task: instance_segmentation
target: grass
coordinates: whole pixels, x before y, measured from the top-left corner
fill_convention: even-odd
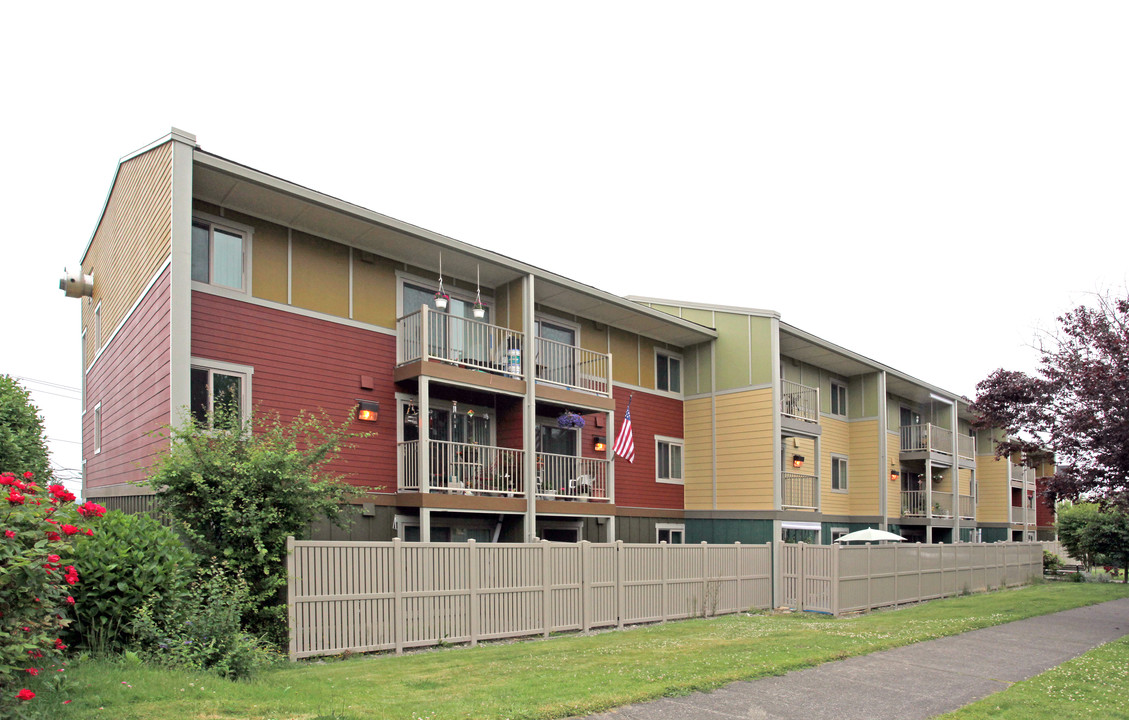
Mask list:
[[[648,626],[627,631],[422,652],[401,657],[381,655],[279,666],[247,682],[228,682],[211,675],[102,661],[81,662],[69,672],[71,704],[60,706],[63,696],[43,695],[44,704],[60,710],[49,715],[60,720],[75,718],[214,720],[225,718],[267,718],[293,720],[387,718],[556,718],[602,710],[633,702],[718,687],[733,681],[780,674],[811,665],[1126,596],[1129,590],[1122,585],[1054,583],[1020,589],[952,598],[897,610],[844,618],[806,614],[729,616]]]
[[[1098,718],[1129,718],[1129,707],[1125,700],[1129,687],[1129,635],[1101,646],[1064,664],[959,710],[939,717],[945,720],[1062,720]]]

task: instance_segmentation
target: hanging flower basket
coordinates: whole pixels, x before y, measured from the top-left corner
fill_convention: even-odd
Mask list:
[[[483,319],[486,313],[486,309],[484,305],[480,302],[476,301],[473,306],[472,310],[474,318],[479,319]]]
[[[449,295],[441,291],[435,294],[434,301],[436,308],[442,310],[447,308],[449,299]]]
[[[585,425],[585,421],[582,415],[569,411],[566,411],[558,417],[558,425],[562,428],[583,428]]]

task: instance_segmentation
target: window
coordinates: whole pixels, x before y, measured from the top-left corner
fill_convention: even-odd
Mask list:
[[[98,403],[94,409],[94,454],[99,454],[101,450],[102,432],[102,418],[101,403]]]
[[[841,527],[832,527],[830,531],[830,537],[832,544],[841,537],[849,533],[849,529]]]
[[[676,524],[658,523],[656,526],[656,542],[665,542],[669,544],[684,544],[685,540],[685,529],[683,524]]]
[[[657,482],[683,484],[683,439],[656,437],[656,478]]]
[[[484,522],[476,525],[462,524],[455,520],[432,518],[429,541],[435,543],[465,542],[470,539],[474,539],[477,543],[488,543],[493,541],[493,532],[490,526]],[[407,542],[420,542],[420,525],[418,517],[412,516],[395,516],[394,527],[397,531],[398,537]],[[470,524],[475,521],[465,521]]]
[[[101,325],[101,301],[96,306],[94,312],[94,331],[95,345],[94,350],[96,355],[101,348],[102,344]]]
[[[80,394],[81,414],[85,414],[87,410],[86,395],[87,381],[86,373],[87,365],[86,354],[87,336],[84,329],[81,334],[81,383]]]
[[[234,429],[240,427],[247,413],[250,394],[250,384],[251,368],[210,361],[194,360],[190,370],[190,408],[193,420],[202,426],[207,426],[211,417],[224,429]],[[199,364],[207,361],[208,365]]]
[[[832,381],[831,386],[831,399],[830,412],[834,415],[847,416],[847,390],[846,386]]]
[[[193,281],[225,287],[237,290],[243,290],[245,273],[244,262],[244,248],[245,234],[204,220],[195,219],[192,226],[191,275]]]
[[[848,461],[846,457],[836,456],[832,456],[831,466],[832,474],[831,484],[832,490],[841,491],[847,491],[848,487]]]
[[[656,390],[681,393],[681,358],[665,352],[656,352]]]

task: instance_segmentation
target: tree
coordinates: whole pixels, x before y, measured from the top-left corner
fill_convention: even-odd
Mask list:
[[[208,565],[219,567],[231,578],[241,576],[249,587],[249,603],[244,615],[245,629],[280,640],[285,634],[286,540],[289,535],[302,535],[312,521],[325,517],[340,525],[347,521],[340,511],[350,489],[340,478],[325,472],[324,467],[350,437],[348,421],[336,427],[325,416],[302,413],[287,425],[275,417],[254,419],[254,425],[219,416],[200,424],[190,418],[169,431],[170,449],[161,457],[147,482],[156,492],[157,507],[175,521],[189,547]]]
[[[49,464],[42,418],[37,408],[31,401],[29,392],[10,376],[0,374],[0,472],[21,473],[31,471],[38,482],[45,483],[53,477]]]
[[[1040,360],[1037,375],[998,369],[977,385],[977,399],[970,407],[977,417],[977,428],[999,427],[1009,436],[997,445],[996,456],[1022,455],[1029,466],[1054,459],[1056,474],[1046,480],[1046,494],[1052,498],[1084,499],[1129,511],[1129,298],[1098,296],[1094,307],[1079,306],[1057,319],[1058,329],[1045,336],[1039,348]]]
[[[1072,557],[1082,559],[1088,567],[1098,564],[1119,564],[1122,569],[1129,569],[1129,514],[1116,509],[1102,511],[1096,504],[1084,503],[1071,506],[1059,505],[1057,525],[1060,541]],[[1122,582],[1129,583],[1129,571]]]

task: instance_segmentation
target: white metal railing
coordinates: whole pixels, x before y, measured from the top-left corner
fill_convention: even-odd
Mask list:
[[[927,515],[927,491],[901,491],[901,515],[923,517]]]
[[[519,449],[432,440],[428,442],[428,491],[472,495],[518,496],[524,493],[522,461],[525,452]],[[419,440],[399,442],[399,489],[403,491],[419,490]]]
[[[783,507],[813,509],[818,509],[819,489],[819,477],[815,476],[789,472],[782,472],[781,477],[781,503]]]
[[[950,430],[929,424],[901,426],[901,452],[928,451],[951,455],[952,451],[953,434]]]
[[[959,514],[961,518],[966,518],[971,519],[975,517],[975,498],[970,495],[959,495]]]
[[[608,484],[608,460],[546,453],[537,453],[537,496],[542,499],[581,500],[595,502],[610,502],[614,500]]]
[[[544,338],[537,338],[535,355],[536,379],[574,389],[582,390],[606,397],[611,397],[611,368],[610,355],[593,351]]]
[[[397,365],[419,360],[438,361],[522,379],[521,359],[523,333],[474,319],[450,315],[424,307],[397,320]]]
[[[976,446],[975,437],[969,435],[957,434],[958,454],[960,458],[974,459],[976,454]]]
[[[782,380],[781,387],[781,402],[780,411],[782,415],[812,422],[819,423],[819,403],[818,388],[809,387],[792,381]]]
[[[1027,508],[1024,507],[1010,506],[1010,519],[1012,523],[1026,523],[1026,514]],[[1032,511],[1032,517],[1035,515]]]

